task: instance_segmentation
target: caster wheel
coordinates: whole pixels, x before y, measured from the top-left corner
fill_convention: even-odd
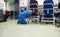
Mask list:
[[[59,28],[59,24],[56,23],[55,26]]]

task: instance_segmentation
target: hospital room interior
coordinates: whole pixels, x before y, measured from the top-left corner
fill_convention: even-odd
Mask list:
[[[60,37],[60,0],[0,0],[0,37]]]

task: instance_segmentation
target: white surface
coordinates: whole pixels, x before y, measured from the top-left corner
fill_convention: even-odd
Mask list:
[[[28,6],[27,3],[28,5],[28,0],[22,0],[18,1],[20,2],[20,7],[24,7]]]
[[[28,0],[25,0],[25,1],[24,0],[20,0],[20,7],[24,7],[24,6],[27,6],[27,4],[28,2],[27,2]],[[38,5],[43,5],[44,0],[37,0],[38,3]],[[58,0],[53,0],[54,4],[58,3]],[[24,2],[23,2],[24,1]]]
[[[44,0],[37,0],[39,5],[43,5]],[[53,0],[54,4],[58,3],[58,0]]]
[[[18,22],[15,20],[9,20],[8,22],[0,23],[0,37],[60,37],[60,28],[55,27],[54,25],[48,24],[33,24],[21,25],[22,24],[18,25],[16,23]]]

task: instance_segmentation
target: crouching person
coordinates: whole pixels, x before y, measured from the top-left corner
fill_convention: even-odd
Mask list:
[[[30,19],[31,17],[32,10],[31,12],[31,10],[27,11],[25,8],[22,13],[21,11],[18,16],[18,20],[17,24],[27,24],[28,23],[27,20],[28,22],[27,18]]]

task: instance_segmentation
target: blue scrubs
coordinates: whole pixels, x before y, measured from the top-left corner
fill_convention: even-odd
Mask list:
[[[31,14],[27,11],[24,11],[20,13],[19,12],[18,19],[19,17],[18,24],[20,23],[21,24],[27,24],[27,21],[24,19],[31,18]]]

